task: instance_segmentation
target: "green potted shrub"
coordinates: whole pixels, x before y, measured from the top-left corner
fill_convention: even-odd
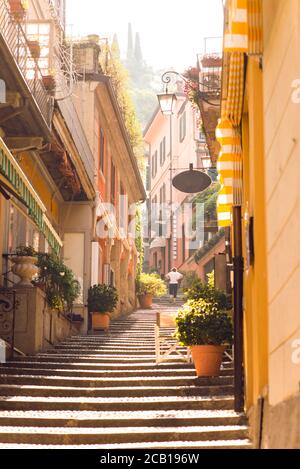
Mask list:
[[[37,265],[39,268],[39,276],[35,279],[34,284],[45,291],[47,302],[52,309],[61,312],[71,312],[72,310],[73,304],[78,297],[81,289],[79,282],[75,278],[74,274],[71,269],[69,269],[59,257],[53,253],[38,253],[38,260]]]
[[[110,321],[110,313],[112,313],[116,306],[118,302],[118,294],[116,288],[108,285],[103,284],[99,284],[93,286],[89,288],[88,295],[88,310],[92,315],[92,324],[93,330],[101,329],[107,331],[109,327]]]
[[[233,331],[232,322],[227,311],[219,310],[217,303],[211,303],[203,299],[190,300],[180,309],[176,318],[176,337],[182,345],[190,347],[192,356],[196,371],[197,376],[219,376],[223,354],[227,345],[232,344],[233,336]]]
[[[197,300],[202,299],[209,303],[214,303],[219,310],[226,310],[231,308],[230,301],[227,296],[226,293],[214,287],[214,281],[212,277],[209,282],[205,285],[199,278],[195,277],[187,286],[183,286],[185,300]],[[211,274],[208,275],[211,276]]]
[[[12,268],[12,272],[19,277],[20,277],[19,286],[32,287],[32,280],[34,276],[38,274],[40,268],[36,265],[38,261],[37,253],[32,246],[19,246],[16,250],[15,254],[12,258],[13,265]]]
[[[149,274],[143,272],[139,277],[137,281],[137,294],[139,301],[141,309],[148,309],[152,308],[153,296],[160,297],[166,294],[167,292],[166,286],[164,282],[158,274],[153,273]]]

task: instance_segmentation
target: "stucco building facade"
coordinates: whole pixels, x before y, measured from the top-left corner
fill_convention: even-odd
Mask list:
[[[299,82],[300,64],[295,45],[299,40],[300,24],[299,20],[300,2],[296,0],[279,1],[225,2],[225,19],[223,85],[222,121],[219,125],[218,132],[222,146],[229,144],[226,138],[241,138],[241,153],[233,157],[243,167],[241,199],[233,186],[233,199],[227,198],[227,207],[233,203],[231,208],[233,217],[227,223],[232,226],[233,243],[242,250],[235,250],[236,259],[243,259],[243,309],[235,311],[235,318],[243,319],[243,363],[245,374],[245,408],[249,416],[250,433],[256,448],[299,448],[300,423],[299,412],[299,383],[300,371],[299,348],[300,326],[297,303],[299,276],[298,234],[299,230],[299,150],[297,145],[299,129]],[[240,77],[244,84],[243,91],[235,93],[236,113],[228,114],[231,87],[237,91],[237,75],[230,75],[230,62],[243,60]],[[246,14],[236,23],[235,9],[238,5]],[[224,197],[220,202],[220,214],[225,214]],[[245,34],[237,41],[235,35],[241,29]],[[233,173],[233,181],[240,177],[240,173]],[[219,162],[221,171],[225,170],[220,156]],[[234,275],[237,281],[240,275],[237,270]]]
[[[71,311],[82,317],[81,332],[86,333],[91,328],[86,306],[88,289],[92,284],[103,283],[115,285],[119,291],[120,300],[115,314],[127,313],[135,308],[135,273],[137,258],[134,236],[128,234],[128,225],[135,217],[135,211],[129,212],[130,205],[145,198],[143,184],[111,82],[98,68],[93,70],[96,75],[85,81],[74,67],[70,45],[65,42],[65,1],[35,0],[15,2],[4,0],[0,6],[0,77],[1,83],[0,124],[0,227],[0,255],[4,256],[0,268],[0,285],[7,290],[18,280],[11,272],[11,256],[19,245],[33,246],[38,252],[55,252],[74,273],[81,287],[81,293]],[[69,319],[42,307],[45,295],[38,287],[25,293],[25,308],[16,311],[16,342],[20,350],[31,353],[48,347],[65,336],[79,331]],[[97,226],[105,219],[104,228],[110,231],[109,241],[98,235]],[[119,211],[126,220],[123,233],[119,226]],[[74,97],[75,91],[86,100],[86,107]],[[103,203],[112,203],[114,215],[109,214]],[[119,198],[120,193],[127,196],[120,207]],[[91,44],[95,49],[100,50],[99,44]],[[30,341],[33,329],[36,340]],[[94,54],[96,60],[94,67],[98,66],[98,56]],[[84,68],[90,66],[87,59]]]

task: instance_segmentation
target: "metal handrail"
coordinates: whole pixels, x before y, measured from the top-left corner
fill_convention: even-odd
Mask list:
[[[3,324],[3,329],[0,327],[0,336],[4,341],[8,343],[10,350],[10,357],[8,358],[13,358],[15,349],[14,347],[15,335],[15,318],[17,302],[16,297],[16,291],[12,289],[2,288],[0,286],[0,305],[1,319],[0,326]]]
[[[38,106],[45,121],[49,127],[51,126],[52,112],[52,98],[44,86],[42,79],[43,75],[39,66],[37,59],[31,57],[28,40],[22,26],[13,16],[10,12],[10,9],[7,0],[2,0],[0,4],[0,34],[3,38],[19,69],[30,91]],[[35,63],[34,78],[29,78],[28,75],[27,61],[29,57]]]
[[[2,278],[3,276],[4,282],[4,288],[8,288],[8,284],[10,284],[13,286],[17,285],[17,283],[10,279],[9,276],[10,273],[13,273],[11,269],[9,269],[9,265],[8,261],[10,257],[14,257],[14,254],[2,254],[3,259],[4,257],[5,263],[5,272],[1,273]]]

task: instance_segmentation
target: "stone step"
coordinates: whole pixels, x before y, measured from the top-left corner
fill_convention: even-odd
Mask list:
[[[105,335],[107,338],[107,340],[113,339],[124,340],[122,341],[127,340],[128,342],[132,342],[140,340],[147,341],[153,341],[155,338],[155,333],[154,328],[152,332],[146,333],[139,331],[135,333],[134,332],[129,334],[128,335],[128,331],[126,332],[116,331],[110,330],[108,334],[107,332]],[[98,339],[100,339],[104,338],[104,334],[100,334],[98,335],[92,336]]]
[[[76,354],[70,355],[60,355],[54,354],[52,355],[41,355],[34,357],[30,357],[30,362],[43,363],[49,364],[54,363],[66,364],[73,363],[89,363],[91,366],[103,364],[120,367],[124,365],[129,367],[141,365],[155,366],[155,355],[151,356],[121,356],[116,355],[112,356],[103,355],[105,356],[77,355]],[[176,355],[175,354],[173,359],[171,355],[166,362],[171,365],[180,365],[186,363],[184,359]],[[24,360],[18,359],[20,363],[22,362],[29,363]]]
[[[70,397],[66,398],[52,397],[39,397],[17,396],[8,398],[0,396],[0,408],[2,411],[6,410],[23,411],[27,410],[52,411],[64,411],[68,410],[75,411],[124,411],[125,408],[128,411],[144,411],[149,410],[153,411],[157,410],[162,411],[185,410],[189,411],[194,410],[233,410],[234,399],[229,396],[206,397],[196,396],[181,396],[177,397],[173,396],[156,397],[156,396],[137,398],[92,398],[84,397],[78,398]]]
[[[119,354],[123,356],[127,356],[130,355],[134,356],[138,355],[139,356],[144,355],[153,357],[153,349],[138,349],[136,348],[130,349],[126,347],[120,348],[108,347],[104,349],[98,348],[90,349],[82,349],[76,348],[72,349],[68,348],[56,348],[52,350],[47,352],[47,355],[59,355],[63,354],[69,356],[73,354],[77,355],[80,354],[81,356],[90,355],[92,352],[92,356],[114,356]],[[186,352],[186,348],[178,347],[177,350],[182,352],[182,353]],[[161,347],[161,351],[167,351],[170,347]],[[43,356],[40,353],[39,356]],[[173,355],[176,353],[174,351]]]
[[[144,333],[148,335],[151,335],[154,331],[155,322],[151,323],[153,324],[147,326],[143,326],[138,324],[129,326],[128,325],[120,324],[121,325],[115,324],[110,324],[108,332],[110,333],[114,332],[114,333],[118,332],[127,334],[127,335],[132,333],[133,335],[138,334]]]
[[[78,364],[78,362],[94,364],[99,363],[109,363],[118,362],[120,365],[125,363],[129,365],[137,363],[146,364],[151,363],[155,364],[155,354],[143,355],[135,354],[137,355],[115,354],[95,355],[94,354],[86,355],[75,354],[43,353],[37,354],[39,355],[28,357],[18,357],[14,359],[21,363],[21,362],[28,363],[29,361],[34,362],[45,362],[50,364],[52,362],[58,362],[62,363],[67,362],[73,362],[75,359]],[[181,357],[175,354],[174,357],[170,356],[164,363],[180,364],[186,361]],[[232,368],[232,362],[222,362],[222,368]]]
[[[135,362],[153,362],[155,359],[155,353],[144,355],[136,353],[137,354],[133,356],[129,354],[128,355],[120,353],[110,354],[107,353],[103,356],[99,356],[96,354],[89,354],[87,357],[84,353],[81,357],[80,353],[75,354],[57,353],[40,353],[35,356],[25,357],[18,357],[17,360],[21,362],[23,361],[27,361],[28,358],[33,361],[50,361],[58,360],[62,362],[70,360],[73,361],[74,359],[79,360],[79,359],[83,362],[88,361],[92,363],[100,362],[99,363],[104,361],[108,362],[115,361],[134,363]]]
[[[133,378],[137,378],[156,377],[160,379],[167,377],[176,378],[189,376],[195,379],[197,374],[193,368],[185,368],[169,369],[158,367],[151,369],[139,370],[141,369],[133,370],[117,370],[113,371],[110,369],[105,369],[101,371],[92,369],[86,369],[70,368],[41,368],[37,367],[33,368],[25,368],[27,367],[20,368],[12,366],[10,367],[0,368],[0,372],[1,372],[8,376],[20,375],[21,376],[39,375],[45,377],[49,377],[49,371],[51,371],[54,376],[62,377],[63,376],[74,378],[78,377],[87,379],[104,378],[108,379],[113,378],[125,378],[129,380]],[[234,373],[223,370],[220,375],[221,378],[225,378],[232,379]]]
[[[80,412],[62,411],[58,412],[50,411],[41,412],[37,411],[0,411],[0,426],[35,427],[97,427],[128,427],[132,426],[136,427],[155,426],[164,427],[177,426],[195,426],[246,425],[246,417],[231,411],[175,411],[114,412]]]
[[[0,427],[0,443],[70,444],[98,444],[133,443],[167,441],[203,441],[247,439],[247,427],[238,425],[234,426],[229,426],[167,427],[112,427],[86,428],[71,428],[57,427],[53,428],[35,427]]]
[[[40,444],[36,445],[32,444],[0,443],[0,449],[26,449],[33,450],[37,449],[41,450],[60,449],[71,450],[75,449],[90,450],[97,450],[101,449],[110,450],[121,450],[125,449],[129,450],[144,449],[170,449],[185,450],[187,451],[196,449],[225,450],[230,450],[234,449],[243,450],[243,449],[247,450],[252,449],[252,446],[248,439],[241,439],[237,440],[199,441],[165,441],[145,443],[116,444],[102,445],[83,445],[79,444],[75,445],[71,445],[67,444],[63,445],[44,445]]]
[[[186,386],[233,385],[233,378],[224,376],[224,377],[209,378],[205,379],[192,376],[173,376],[165,377],[161,376],[145,377],[128,377],[118,378],[109,376],[102,378],[96,378],[90,375],[88,378],[76,377],[66,377],[51,375],[53,376],[45,376],[34,374],[30,376],[18,375],[10,375],[0,374],[0,381],[2,384],[15,385],[34,385],[45,386],[89,387],[96,388],[111,387],[115,386],[120,387],[123,385],[130,386],[155,386],[159,385],[164,386]]]
[[[164,448],[249,448],[245,415],[234,413],[233,384],[233,363],[224,356],[220,377],[197,379],[193,364],[188,363],[175,354],[157,367],[155,360],[155,343],[154,326],[156,318],[156,310],[174,311],[174,306],[167,305],[155,305],[153,311],[136,313],[125,319],[121,318],[113,320],[109,333],[102,332],[86,336],[74,336],[33,357],[18,357],[0,367],[0,448],[105,448],[109,449]],[[169,327],[167,333],[173,333],[174,329]]]
[[[146,341],[143,339],[139,341],[126,340],[114,339],[107,338],[102,340],[95,341],[95,343],[79,341],[81,342],[72,342],[71,344],[65,343],[59,344],[64,347],[70,347],[68,346],[74,347],[78,346],[79,347],[91,347],[91,348],[95,347],[99,347],[103,345],[112,346],[116,345],[120,347],[124,346],[128,346],[132,347],[136,346],[141,347],[154,347],[155,345],[155,341],[154,339],[150,341]]]
[[[8,385],[0,384],[0,396],[7,396],[50,397],[84,397],[107,398],[111,397],[122,398],[132,397],[169,396],[223,396],[227,395],[229,396],[233,394],[233,386],[229,385],[205,386],[151,386],[127,387],[129,386],[96,388],[88,387],[45,386],[33,385]]]
[[[60,355],[64,354],[69,355],[75,354],[85,355],[106,355],[104,356],[118,355],[118,354],[127,356],[128,355],[142,355],[154,357],[153,348],[149,349],[121,347],[120,348],[112,347],[87,349],[79,348],[76,347],[72,348],[67,347],[63,348],[56,348],[48,351],[46,355]],[[177,350],[181,352],[186,352],[187,349],[183,347],[178,347]],[[165,346],[166,347],[161,347],[161,350],[169,351],[169,347]],[[38,356],[42,356],[40,353]]]
[[[129,365],[119,364],[93,364],[77,362],[71,363],[65,363],[55,362],[50,363],[40,362],[10,362],[6,367],[0,366],[0,371],[5,370],[6,373],[17,370],[23,373],[32,372],[32,370],[42,370],[48,375],[51,370],[62,373],[71,373],[72,376],[78,373],[88,375],[91,373],[96,376],[107,376],[110,372],[117,376],[121,375],[126,376],[138,375],[151,376],[162,376],[165,374],[174,376],[180,373],[188,373],[195,376],[195,370],[193,366],[187,363],[183,362],[180,365],[171,363],[163,362],[158,367],[155,363],[138,365],[134,364]],[[220,376],[233,376],[233,368],[223,368],[220,372]]]
[[[111,321],[111,325],[122,325],[120,326],[127,325],[135,325],[139,324],[145,326],[150,326],[154,324],[156,320],[156,312],[154,311],[152,312],[151,313],[151,317],[147,318],[139,318],[133,319],[135,318],[130,319],[118,320],[114,319]]]
[[[144,334],[148,336],[150,336],[154,333],[155,329],[154,324],[151,324],[153,325],[147,327],[131,326],[110,326],[108,331],[108,335],[116,334],[117,333],[131,335],[131,334],[136,335],[140,335]]]
[[[108,346],[107,347],[115,345],[121,347],[125,346],[132,347],[142,347],[150,348],[155,345],[155,339],[148,341],[143,340],[141,341],[137,341],[127,340],[127,341],[116,338],[112,339],[111,337],[106,339],[102,339],[97,341],[91,342],[85,342],[81,341],[77,342],[74,341],[70,343],[64,342],[56,345],[55,348],[77,348],[75,347],[84,348],[95,348],[99,347]]]

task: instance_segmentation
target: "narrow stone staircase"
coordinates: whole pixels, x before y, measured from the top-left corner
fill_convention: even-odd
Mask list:
[[[154,332],[155,310],[136,312],[126,319],[114,321],[108,335],[73,337],[49,351],[32,357],[22,357],[0,366],[0,448],[66,448],[129,449],[176,448],[180,449],[205,448],[250,448],[245,417],[233,411],[233,369],[230,363],[223,362],[221,376],[217,378],[196,378],[193,366],[183,361],[176,355],[160,365],[155,364]],[[156,305],[160,309],[168,306]]]

